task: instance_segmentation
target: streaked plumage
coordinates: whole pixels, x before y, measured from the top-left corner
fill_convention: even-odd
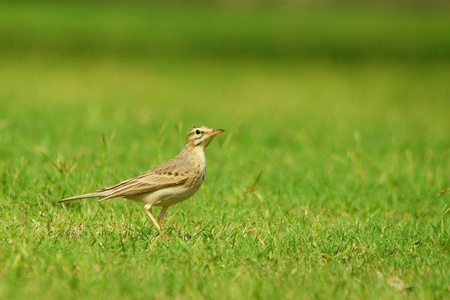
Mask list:
[[[136,176],[111,186],[100,189],[93,193],[84,194],[59,200],[59,202],[63,202],[87,198],[101,197],[100,201],[121,197],[141,202],[145,204],[145,210],[158,229],[161,228],[164,215],[168,207],[189,198],[197,192],[203,181],[206,170],[206,163],[204,150],[209,144],[214,136],[224,131],[223,129],[215,130],[206,126],[195,126],[189,130],[184,147],[180,153],[172,159]],[[158,217],[159,225],[150,211],[151,206],[162,206],[161,212]]]

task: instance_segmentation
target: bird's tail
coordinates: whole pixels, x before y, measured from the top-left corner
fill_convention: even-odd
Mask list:
[[[104,193],[94,192],[95,193],[91,193],[79,195],[63,199],[59,200],[58,203],[66,202],[76,200],[87,198],[102,197],[106,196],[105,195]]]

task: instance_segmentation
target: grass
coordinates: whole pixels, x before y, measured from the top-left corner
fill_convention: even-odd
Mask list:
[[[301,7],[260,7],[244,10],[206,6],[181,6],[118,5],[87,1],[81,5],[67,1],[47,1],[31,2],[26,5],[16,1],[6,1],[0,4],[0,51],[12,53],[27,53],[34,51],[41,53],[56,52],[74,56],[91,56],[116,55],[128,57],[182,57],[186,59],[192,57],[250,58],[271,59],[281,57],[288,60],[304,57],[316,59],[327,57],[348,61],[380,58],[395,61],[450,61],[450,23],[447,10],[427,10],[422,7],[414,9],[385,9],[374,7],[333,8]]]
[[[416,63],[367,59],[356,63],[328,60],[226,59],[176,56],[128,57],[112,54],[89,57],[58,52],[42,55],[39,49],[13,54],[7,51],[0,53],[0,219],[0,298],[7,298],[220,298],[399,298],[436,299],[448,297],[450,286],[449,194],[443,193],[450,183],[449,93],[450,66],[446,60]],[[90,191],[136,174],[173,156],[181,149],[186,131],[195,124],[204,124],[228,130],[213,141],[207,150],[208,171],[204,185],[194,198],[169,208],[166,218],[166,236],[160,237],[139,203],[118,199],[103,203],[87,200],[61,205],[55,202],[62,197]]]

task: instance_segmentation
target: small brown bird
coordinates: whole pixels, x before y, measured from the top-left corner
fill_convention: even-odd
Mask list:
[[[183,148],[179,154],[170,160],[150,169],[143,173],[114,185],[100,189],[95,192],[67,198],[57,201],[63,202],[87,198],[102,197],[99,201],[122,197],[144,203],[144,207],[145,211],[158,229],[162,229],[163,220],[168,207],[189,198],[195,194],[202,184],[206,170],[205,149],[216,135],[224,131],[223,129],[215,129],[205,126],[195,126],[188,131],[185,144]],[[152,206],[162,206],[157,222],[152,214],[150,210]]]

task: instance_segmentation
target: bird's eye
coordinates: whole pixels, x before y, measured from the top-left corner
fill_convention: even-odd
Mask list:
[[[200,134],[200,130],[197,129],[195,132],[197,135]]]

